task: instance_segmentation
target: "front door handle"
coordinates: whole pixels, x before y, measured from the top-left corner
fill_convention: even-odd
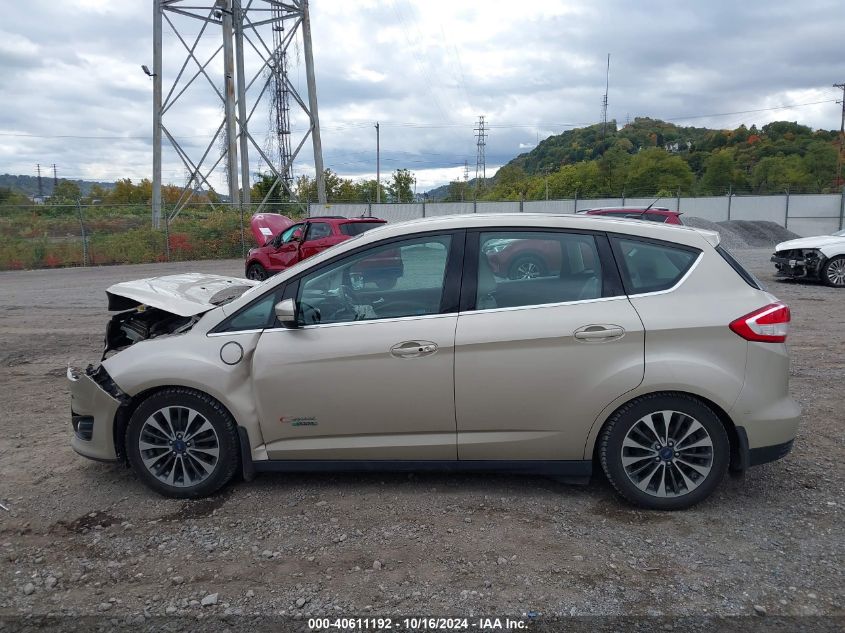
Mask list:
[[[413,358],[430,355],[436,352],[438,348],[437,344],[429,341],[406,341],[395,345],[391,347],[390,352],[394,357],[403,358]]]
[[[617,325],[599,325],[587,325],[580,328],[574,332],[574,336],[577,340],[590,342],[591,341],[601,341],[614,340],[622,337],[625,332],[623,328]]]

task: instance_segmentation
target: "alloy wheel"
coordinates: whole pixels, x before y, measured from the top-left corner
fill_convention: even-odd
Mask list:
[[[641,418],[628,430],[622,443],[621,458],[624,471],[632,483],[644,493],[657,497],[679,497],[689,493],[703,483],[712,470],[714,457],[713,441],[707,430],[699,421],[687,414],[677,411],[665,410],[651,413]]]
[[[209,477],[216,467],[220,453],[220,442],[213,425],[201,414],[191,408],[179,406],[163,407],[149,416],[142,426],[138,442],[138,446],[143,463],[147,470],[158,479],[169,486],[182,487],[195,486]]]
[[[826,275],[830,284],[836,286],[845,286],[845,258],[837,258],[828,265],[826,269]]]

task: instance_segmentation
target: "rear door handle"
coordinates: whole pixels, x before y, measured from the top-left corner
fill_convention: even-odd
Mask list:
[[[400,358],[412,358],[430,355],[436,352],[438,348],[437,344],[429,341],[407,341],[394,345],[390,350],[392,356]]]
[[[623,328],[617,325],[587,325],[577,329],[574,334],[575,338],[582,341],[603,341],[621,338],[625,332]]]

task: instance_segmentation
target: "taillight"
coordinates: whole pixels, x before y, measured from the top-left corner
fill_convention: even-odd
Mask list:
[[[732,331],[748,341],[779,343],[785,342],[791,317],[789,307],[781,303],[773,303],[752,312],[733,321],[729,326]]]

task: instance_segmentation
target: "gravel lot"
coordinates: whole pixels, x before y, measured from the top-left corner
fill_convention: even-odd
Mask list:
[[[131,622],[158,615],[289,614],[521,614],[532,610],[546,615],[625,614],[654,615],[826,615],[845,616],[845,467],[845,399],[845,294],[819,285],[776,281],[765,249],[736,253],[792,310],[792,392],[804,407],[804,418],[794,452],[782,461],[752,469],[743,479],[727,478],[709,502],[682,513],[644,512],[623,504],[600,477],[587,487],[566,486],[538,477],[469,475],[262,475],[249,485],[241,482],[208,501],[188,502],[162,499],[145,489],[127,469],[87,461],[71,452],[67,430],[69,400],[63,375],[68,362],[87,364],[99,357],[106,318],[104,287],[117,281],[189,270],[242,274],[239,261],[0,273],[0,404],[0,499],[9,509],[0,511],[0,616],[31,614],[104,615]]]

